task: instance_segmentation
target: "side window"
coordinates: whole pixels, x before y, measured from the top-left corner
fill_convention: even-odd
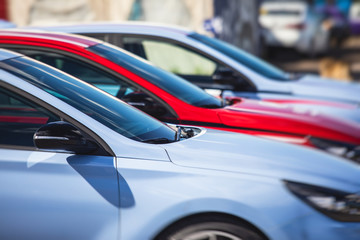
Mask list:
[[[59,117],[54,115],[50,112],[34,103],[19,95],[0,87],[0,145],[8,145],[18,147],[35,147],[33,143],[33,136],[37,129],[48,122],[59,121]]]
[[[223,63],[212,60],[203,54],[183,45],[174,43],[169,40],[161,39],[154,39],[136,36],[123,36],[122,41],[123,48],[151,62],[155,65],[167,71],[171,72],[208,91],[208,93],[218,96],[221,92],[221,90],[231,90],[254,91],[254,87],[241,75],[223,64]]]
[[[61,70],[84,81],[91,84],[112,95],[120,98],[136,90],[136,89],[125,82],[118,79],[109,74],[106,73],[86,63],[70,57],[60,54],[40,51],[38,50],[25,50],[13,49],[23,54]]]
[[[67,73],[93,85],[108,93],[149,114],[164,121],[168,119],[172,119],[174,116],[157,100],[142,91],[138,88],[129,84],[121,79],[103,71],[89,64],[65,55],[37,50],[25,50],[13,49],[16,51],[61,70]]]
[[[217,68],[217,63],[194,51],[183,46],[168,42],[137,37],[123,37],[123,45],[125,49],[134,53],[148,60],[157,66],[165,70],[181,75],[210,76],[212,76]]]

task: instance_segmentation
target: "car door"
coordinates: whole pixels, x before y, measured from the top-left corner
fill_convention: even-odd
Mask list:
[[[119,219],[119,195],[118,178],[113,156],[105,155],[77,155],[65,152],[49,151],[41,151],[34,146],[33,135],[37,129],[47,123],[59,120],[63,117],[44,107],[44,103],[36,100],[17,89],[10,88],[0,84],[0,214],[0,239],[117,239]]]

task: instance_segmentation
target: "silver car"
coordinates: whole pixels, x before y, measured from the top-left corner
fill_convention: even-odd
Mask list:
[[[224,42],[185,29],[153,24],[139,23],[101,24],[86,24],[39,28],[46,30],[75,33],[97,38],[121,47],[141,57],[166,70],[170,71],[207,90],[214,95],[220,95],[226,98],[242,97],[270,101],[294,106],[297,111],[321,111],[334,116],[345,118],[360,123],[360,84],[354,83],[348,83],[322,78],[316,75],[303,75],[287,73],[252,55]]]

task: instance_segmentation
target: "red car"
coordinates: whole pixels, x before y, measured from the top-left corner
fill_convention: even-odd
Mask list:
[[[56,33],[0,30],[0,47],[6,48],[17,51],[53,66],[98,87],[136,107],[165,122],[201,126],[210,128],[243,133],[299,144],[315,147],[360,162],[360,125],[333,118],[313,112],[305,112],[299,113],[286,105],[243,99],[234,99],[230,102],[226,103],[219,99],[211,96],[192,84],[172,74],[155,67],[143,60],[121,49],[97,40],[74,35]]]

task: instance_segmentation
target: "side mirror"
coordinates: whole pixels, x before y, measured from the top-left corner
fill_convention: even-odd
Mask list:
[[[248,85],[245,80],[241,77],[236,74],[232,69],[225,67],[219,67],[215,72],[212,77],[213,82],[216,84],[223,85],[222,89],[225,90],[235,90],[242,89],[246,86]]]
[[[33,138],[35,146],[40,149],[57,150],[61,150],[75,153],[76,154],[88,154],[93,152],[97,150],[98,146],[93,142],[86,139],[81,133],[78,129],[69,123],[61,121],[49,123],[43,126],[36,131]]]
[[[233,85],[237,83],[238,81],[238,79],[235,74],[234,71],[228,68],[221,67],[217,69],[213,75],[212,78],[215,83],[224,84],[228,84]]]
[[[121,100],[125,101],[127,103],[152,116],[156,118],[160,118],[164,116],[167,112],[167,111],[163,106],[158,103],[151,97],[145,93],[141,92],[133,92],[129,94],[128,94],[121,98]]]

